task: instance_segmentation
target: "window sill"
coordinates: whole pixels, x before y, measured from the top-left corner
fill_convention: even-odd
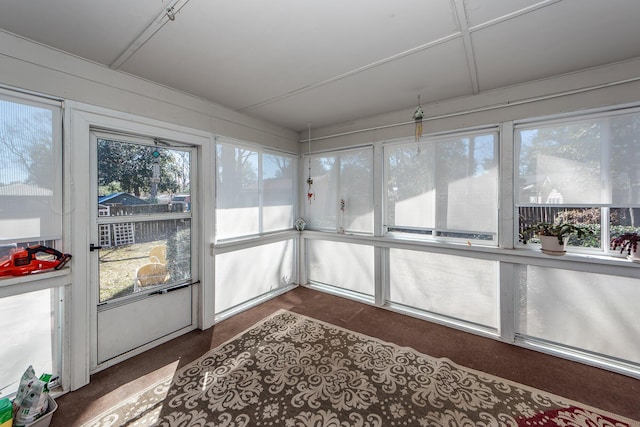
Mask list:
[[[62,269],[27,275],[14,277],[10,276],[0,278],[0,297],[16,295],[55,287],[71,285],[70,275],[71,268],[67,267]]]
[[[568,252],[562,256],[556,256],[544,254],[537,247],[525,248],[501,248],[496,246],[484,245],[473,242],[468,243],[458,242],[429,241],[417,239],[410,239],[386,236],[364,236],[306,230],[302,232],[302,238],[348,242],[387,248],[413,250],[465,257],[469,257],[517,264],[534,265],[543,267],[560,268],[631,277],[640,278],[640,263],[634,263],[623,257],[616,255],[593,254]]]

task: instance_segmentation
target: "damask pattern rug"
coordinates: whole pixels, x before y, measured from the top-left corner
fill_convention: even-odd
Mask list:
[[[233,427],[256,426],[312,427],[443,426],[487,426],[631,427],[640,423],[519,384],[457,365],[448,359],[432,357],[304,316],[281,310],[162,381],[145,390],[91,421],[84,426],[172,426]]]

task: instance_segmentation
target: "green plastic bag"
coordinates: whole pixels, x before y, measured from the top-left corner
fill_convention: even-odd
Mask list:
[[[11,400],[8,398],[2,398],[0,401],[0,427],[8,427],[12,426],[12,422],[13,418],[12,416],[13,408]]]

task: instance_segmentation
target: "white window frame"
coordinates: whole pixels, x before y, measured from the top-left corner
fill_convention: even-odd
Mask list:
[[[308,229],[317,231],[328,232],[334,232],[361,235],[374,235],[375,231],[375,219],[376,215],[374,202],[376,189],[374,183],[376,172],[376,159],[374,145],[362,145],[364,146],[348,147],[343,149],[309,153],[302,155],[303,165],[302,169],[304,176],[304,187],[300,192],[300,197],[303,201],[302,215],[306,220]],[[335,186],[336,194],[340,193],[342,177],[341,171],[342,167],[342,157],[347,154],[356,152],[369,152],[371,155],[371,178],[369,190],[371,195],[371,230],[367,231],[362,231],[352,230],[343,226],[340,210],[340,201],[336,199],[335,208],[335,224],[325,227],[314,225],[312,219],[310,222],[308,207],[314,203],[315,192],[317,187],[317,182],[312,185],[312,191],[314,195],[309,202],[307,195],[309,172],[309,160],[328,157],[336,157],[336,177]],[[314,172],[312,168],[310,176],[314,177]]]
[[[64,392],[68,389],[67,365],[66,361],[65,344],[68,338],[65,317],[67,289],[71,285],[69,265],[63,269],[16,277],[5,277],[0,279],[0,299],[48,289],[52,291],[53,299],[51,306],[54,324],[52,332],[52,365],[55,372],[49,372],[59,375]],[[52,121],[53,133],[53,153],[56,163],[54,174],[51,179],[54,183],[54,204],[59,213],[56,226],[57,230],[52,235],[32,236],[1,241],[0,243],[24,244],[37,242],[54,246],[58,250],[66,252],[69,240],[69,224],[63,214],[69,210],[63,200],[67,197],[63,191],[63,151],[65,144],[63,137],[63,102],[58,99],[33,95],[11,90],[0,88],[0,98],[7,101],[39,107],[52,109],[53,113]]]
[[[388,169],[387,156],[387,150],[391,148],[415,146],[416,151],[421,143],[422,145],[445,140],[477,136],[481,134],[494,134],[494,156],[496,164],[496,175],[495,190],[496,196],[495,205],[498,209],[500,205],[501,163],[501,149],[502,143],[500,129],[494,125],[475,128],[458,130],[451,132],[445,132],[423,137],[423,141],[417,142],[412,138],[403,138],[394,140],[384,141],[383,146],[383,190],[384,209],[382,213],[383,219],[384,236],[399,239],[454,243],[463,243],[484,246],[499,246],[500,240],[500,220],[497,209],[494,220],[497,228],[492,232],[475,232],[471,230],[453,230],[448,228],[430,227],[409,227],[396,224],[392,226],[388,225],[387,192]],[[465,237],[449,236],[445,234],[481,234],[492,235],[492,239],[477,239]],[[438,210],[436,201],[433,206],[436,217]]]
[[[513,215],[514,221],[513,228],[514,244],[516,248],[533,250],[540,248],[539,244],[524,243],[519,240],[519,209],[523,207],[557,207],[570,209],[595,208],[600,210],[600,220],[601,240],[599,248],[594,248],[571,246],[572,253],[594,254],[616,256],[616,252],[610,250],[609,244],[610,238],[610,210],[616,208],[640,208],[640,205],[630,204],[626,205],[614,204],[611,199],[611,191],[613,184],[608,173],[609,167],[609,159],[604,156],[609,153],[609,147],[602,144],[609,141],[606,136],[602,137],[600,155],[600,175],[601,189],[603,201],[599,203],[562,203],[558,204],[540,203],[521,203],[518,199],[519,192],[517,179],[519,175],[520,147],[518,132],[524,129],[549,128],[585,121],[608,120],[620,116],[632,114],[640,114],[640,107],[617,107],[616,106],[588,112],[575,112],[559,116],[535,118],[515,121],[513,128],[513,170],[514,174],[513,185]]]
[[[263,236],[290,230],[293,228],[295,220],[295,213],[298,212],[298,205],[296,172],[298,169],[298,156],[292,153],[271,149],[257,144],[225,137],[217,136],[215,140],[214,155],[216,160],[214,164],[214,175],[213,180],[216,196],[216,211],[218,210],[217,201],[217,194],[219,193],[218,176],[218,166],[217,155],[218,145],[226,145],[235,149],[239,148],[256,152],[258,159],[257,181],[258,187],[258,231],[255,233],[250,233],[237,236],[233,236],[220,238],[216,232],[215,243],[231,242],[241,240],[257,238]],[[264,206],[264,202],[263,155],[268,155],[285,157],[291,160],[293,172],[291,178],[293,182],[292,191],[292,200],[293,204],[292,208],[293,216],[290,226],[277,230],[264,232],[264,220],[263,216]],[[215,215],[216,218],[214,226],[217,230],[217,221],[218,215]]]

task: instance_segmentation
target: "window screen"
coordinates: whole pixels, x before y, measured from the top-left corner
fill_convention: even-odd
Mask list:
[[[625,232],[640,232],[640,177],[637,166],[640,159],[640,114],[637,109],[613,113],[585,116],[568,119],[518,126],[515,135],[517,157],[516,206],[520,230],[538,221],[553,222],[560,221],[583,225],[594,230],[594,235],[579,239],[575,236],[570,237],[568,245],[586,248],[595,248],[607,251],[610,238]]]
[[[310,160],[310,173],[313,181],[312,188],[312,196],[305,199],[305,218],[310,228],[343,232],[366,233],[373,233],[373,151],[371,147],[362,148],[311,156],[304,159],[308,170]]]
[[[216,236],[218,240],[248,236],[292,228],[295,214],[295,195],[293,178],[297,167],[296,159],[292,156],[280,153],[265,152],[259,149],[227,141],[217,143],[216,150],[217,155],[216,198]]]
[[[62,230],[61,157],[61,110],[60,105],[7,96],[0,92],[0,200],[0,243],[7,244],[26,242],[42,242],[61,239]]]
[[[492,132],[448,136],[416,143],[412,139],[386,145],[384,150],[385,166],[386,215],[385,222],[387,231],[391,232],[436,237],[497,241],[498,166],[497,157],[497,134]]]

